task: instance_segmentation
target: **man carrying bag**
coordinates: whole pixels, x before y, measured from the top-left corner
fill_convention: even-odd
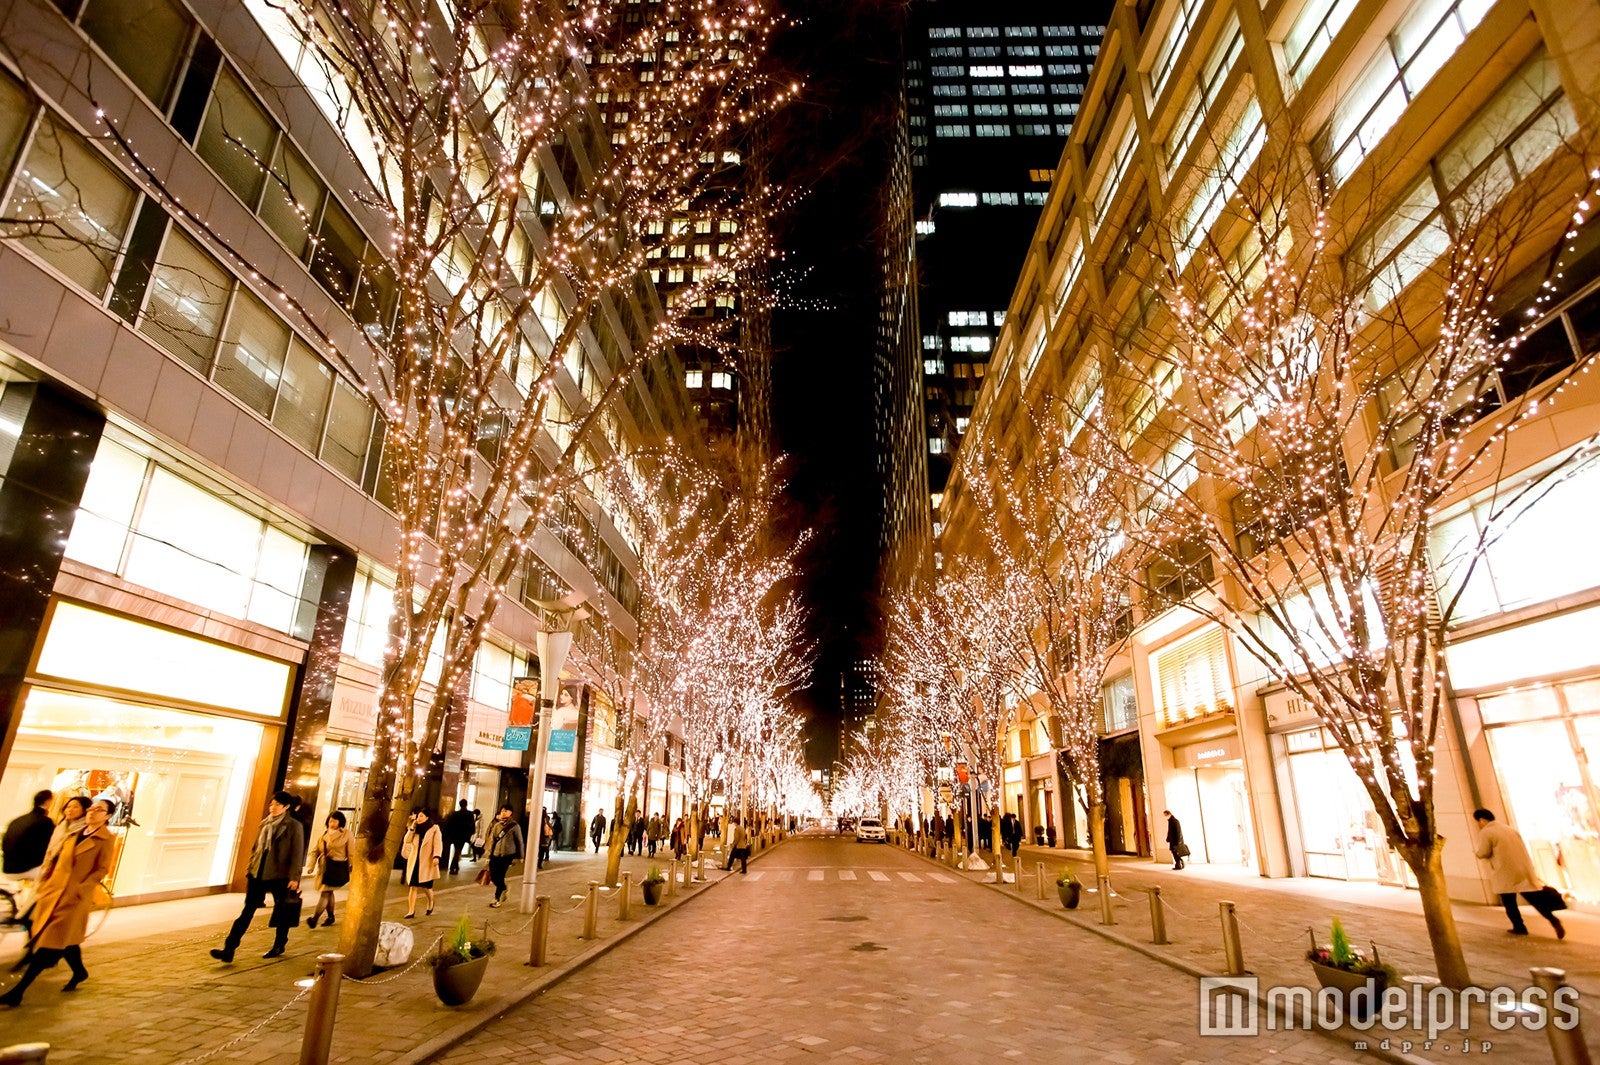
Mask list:
[[[268,815],[258,827],[247,869],[247,885],[242,910],[227,934],[223,947],[209,951],[211,956],[226,964],[233,962],[235,953],[256,912],[270,895],[273,900],[273,912],[269,924],[274,930],[274,941],[271,949],[262,956],[267,959],[282,957],[287,944],[288,930],[300,921],[301,901],[298,893],[300,872],[304,864],[305,842],[302,825],[291,815],[299,800],[287,791],[279,791],[269,800]]]

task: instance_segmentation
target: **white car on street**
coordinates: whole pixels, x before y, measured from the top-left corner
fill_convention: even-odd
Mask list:
[[[863,817],[857,823],[855,834],[856,842],[873,842],[886,843],[887,839],[885,830],[882,822],[879,818]]]

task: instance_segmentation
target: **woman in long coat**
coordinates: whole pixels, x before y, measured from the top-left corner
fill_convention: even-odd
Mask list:
[[[0,999],[7,1006],[19,1006],[26,988],[43,972],[65,957],[73,975],[62,990],[73,991],[89,977],[81,956],[80,944],[86,936],[89,917],[96,907],[96,889],[112,869],[115,841],[107,825],[114,811],[114,802],[101,798],[90,805],[84,828],[66,837],[53,865],[43,871],[42,881],[32,913],[32,953],[27,970],[17,984]]]
[[[433,884],[439,873],[439,861],[443,851],[442,832],[426,810],[418,810],[415,822],[406,836],[402,852],[405,862],[405,882],[409,888],[409,910],[404,917],[414,918],[418,891],[425,891],[427,900],[426,915],[433,912],[435,899]]]

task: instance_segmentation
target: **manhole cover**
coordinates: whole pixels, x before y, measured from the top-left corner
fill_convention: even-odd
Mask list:
[[[878,952],[885,951],[889,948],[870,942],[864,942],[852,948],[852,952]]]

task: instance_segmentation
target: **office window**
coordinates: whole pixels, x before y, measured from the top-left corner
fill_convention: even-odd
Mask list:
[[[1075,57],[1080,54],[1079,47],[1075,45],[1052,44],[1044,46],[1044,53],[1046,57],[1056,58],[1061,57]]]
[[[962,97],[967,96],[967,87],[963,84],[956,84],[942,83],[933,85],[933,96]]]
[[[1006,86],[1002,83],[985,83],[972,86],[974,96],[1002,97],[1006,95]]]
[[[954,66],[934,66],[931,72],[933,77],[958,77],[962,76],[966,68],[960,65]]]
[[[955,336],[950,339],[950,348],[951,352],[974,353],[986,353],[992,350],[992,339],[986,336]]]
[[[973,59],[996,58],[1001,54],[1001,50],[999,46],[982,46],[975,45],[967,47],[967,56]]]
[[[998,27],[968,27],[966,33],[969,38],[994,38],[1000,36]]]
[[[937,335],[922,335],[922,346],[924,350],[934,351],[943,349],[943,338]]]
[[[1047,25],[1043,27],[1043,35],[1047,37],[1070,37],[1075,35],[1075,29],[1071,26],[1059,25]]]
[[[124,179],[80,138],[48,117],[41,119],[31,147],[4,208],[4,216],[16,222],[2,231],[98,298],[103,295],[109,283],[110,270],[132,218],[137,195]]]
[[[931,219],[918,219],[915,224],[915,231],[918,236],[925,236],[933,234],[936,229],[935,222]]]
[[[1005,26],[1005,35],[1008,37],[1033,37],[1038,35],[1038,27],[1027,25]]]
[[[976,128],[976,134],[980,137],[1002,137],[1009,136],[1011,132],[1010,126],[1002,124],[979,124]]]
[[[940,194],[939,203],[941,207],[976,207],[978,203],[978,195],[974,192],[945,192]]]
[[[1055,179],[1056,173],[1054,169],[1033,169],[1029,171],[1029,178],[1032,182],[1047,184],[1051,182]]]
[[[1312,70],[1347,19],[1357,6],[1357,0],[1310,0],[1301,10],[1287,33],[1283,46],[1290,77],[1296,87],[1302,86]]]
[[[1036,57],[1040,55],[1040,49],[1038,45],[1014,45],[1007,48],[1007,55],[1012,57],[1023,58]]]
[[[333,382],[333,372],[302,342],[296,340],[291,343],[281,382],[278,399],[272,418],[273,424],[286,436],[316,455]]]
[[[985,206],[1016,206],[1019,202],[1019,195],[1015,192],[983,192],[982,201]]]
[[[711,388],[716,389],[728,390],[732,388],[733,384],[733,377],[731,372],[719,371],[715,371],[711,373]]]
[[[685,388],[691,390],[696,390],[702,388],[704,383],[704,375],[702,370],[690,370],[685,372]]]
[[[197,153],[209,163],[223,181],[250,209],[256,206],[277,134],[277,126],[255,101],[230,68],[224,66],[218,75],[196,145]]]
[[[1224,83],[1242,53],[1243,38],[1237,16],[1232,14],[1196,75],[1195,83],[1180,108],[1178,120],[1173,124],[1165,145],[1169,173],[1178,167],[1219,103]]]
[[[1159,99],[1169,77],[1172,73],[1195,22],[1201,0],[1177,0],[1173,16],[1163,36],[1161,44],[1153,60],[1149,75],[1152,98]]]
[[[336,378],[321,457],[325,463],[355,483],[364,487],[365,459],[373,438],[373,408],[359,391],[341,378]]]
[[[1054,115],[1071,117],[1077,115],[1080,104],[1076,101],[1068,101],[1066,102],[1058,101],[1053,103],[1051,108]],[[1070,124],[1066,129],[1070,131]]]
[[[943,360],[936,358],[928,358],[924,360],[924,373],[927,375],[943,375],[945,367]]]
[[[1081,96],[1082,92],[1082,86],[1075,83],[1051,83],[1050,88],[1052,94],[1060,96]]]
[[[326,188],[301,154],[289,144],[286,138],[280,138],[273,163],[271,180],[267,181],[259,212],[261,219],[297,257],[304,258],[326,194]]]
[[[968,104],[938,104],[934,106],[934,117],[966,117],[968,113]]]
[[[958,27],[930,27],[928,31],[928,36],[933,39],[950,38],[957,38],[961,37],[961,29]]]
[[[1216,165],[1207,173],[1178,221],[1175,231],[1179,269],[1183,268],[1202,243],[1258,154],[1265,141],[1266,132],[1258,102],[1252,99],[1221,147]]]
[[[1015,114],[1019,116],[1043,116],[1048,114],[1049,108],[1047,104],[1041,103],[1018,103],[1015,107]]]
[[[271,416],[290,340],[289,328],[255,296],[241,288],[235,298],[218,356],[214,380],[248,407],[265,417]]]
[[[1046,200],[1046,193],[1041,191],[1025,191],[1022,195],[1024,205],[1031,206],[1043,206]]]
[[[1104,223],[1111,204],[1133,159],[1137,145],[1136,127],[1130,123],[1123,136],[1098,187],[1093,199],[1093,209],[1096,228]]]
[[[1020,136],[1046,136],[1051,134],[1051,126],[1048,124],[1020,124],[1016,126],[1016,133]]]
[[[172,82],[189,43],[192,21],[182,8],[168,0],[90,0],[80,19],[80,26],[114,64],[159,108],[165,105]]]
[[[980,78],[1004,77],[1005,73],[1005,67],[1000,65],[979,65],[968,68],[971,77]]]
[[[175,225],[170,225],[160,259],[152,269],[146,303],[138,328],[173,355],[203,373],[209,372],[213,350],[220,332],[222,315],[233,280],[212,257]]]
[[[1314,147],[1333,180],[1342,183],[1395,124],[1412,99],[1450,57],[1481,18],[1487,7],[1478,0],[1416,0],[1394,29],[1380,44],[1377,52],[1349,91],[1343,94],[1333,116],[1314,141]]]
[[[1010,77],[1038,77],[1043,76],[1044,72],[1042,65],[1011,65],[1006,69]]]
[[[974,114],[979,117],[1007,116],[1009,112],[1009,105],[1001,103],[1002,104],[976,104],[973,109]]]
[[[984,311],[950,311],[947,315],[948,325],[953,326],[985,326],[989,325],[988,313]]]
[[[938,46],[929,48],[929,55],[933,58],[938,58],[961,57],[964,53],[963,48],[959,46]]]
[[[928,437],[928,445],[930,454],[939,455],[945,454],[947,449],[946,441],[941,437]]]
[[[1017,83],[1012,86],[1012,94],[1017,96],[1028,95],[1043,95],[1045,92],[1045,86],[1041,83]]]

